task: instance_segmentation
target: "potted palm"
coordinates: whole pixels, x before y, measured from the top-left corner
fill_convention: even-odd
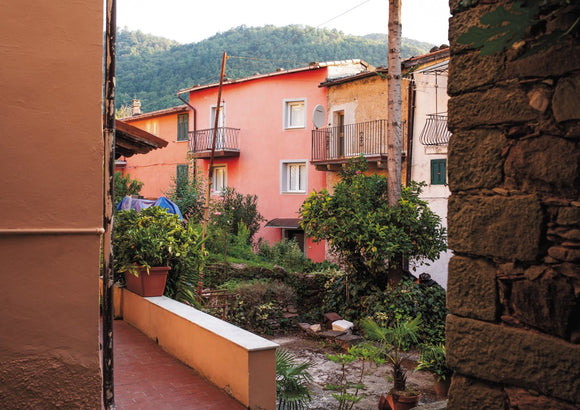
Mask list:
[[[443,398],[447,397],[451,379],[452,371],[446,364],[446,352],[445,347],[442,343],[437,345],[426,345],[422,347],[419,361],[415,371],[427,371],[433,374],[434,380],[434,388],[437,396]]]
[[[392,366],[392,379],[394,383],[393,387],[388,393],[386,397],[381,394],[381,400],[379,404],[379,409],[388,409],[386,401],[392,410],[405,410],[410,409],[416,406],[421,395],[418,391],[406,387],[406,370],[403,366],[403,361],[406,357],[405,351],[413,344],[418,342],[418,335],[421,323],[421,317],[419,316],[410,321],[400,323],[393,327],[388,328],[382,327],[370,318],[365,319],[361,321],[361,325],[368,337],[379,342],[379,354]]]
[[[116,272],[125,274],[125,281],[128,289],[142,296],[159,296],[163,295],[168,272],[170,271],[169,261],[180,248],[174,234],[182,228],[178,215],[170,214],[164,209],[159,207],[150,207],[139,212],[132,210],[118,212],[115,218],[113,248]]]

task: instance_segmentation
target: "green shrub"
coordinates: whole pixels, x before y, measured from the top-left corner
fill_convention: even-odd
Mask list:
[[[197,282],[198,273],[205,264],[206,252],[201,249],[202,238],[200,225],[193,223],[183,223],[177,215],[171,214],[161,207],[153,206],[138,212],[134,210],[121,211],[115,216],[113,245],[115,272],[115,280],[124,282],[123,272],[134,270],[134,264],[145,266],[169,266],[173,269],[169,270],[165,291],[165,295],[191,304],[195,303],[192,290]]]
[[[334,311],[346,318],[357,323],[364,317],[370,317],[383,327],[392,327],[421,315],[422,319],[422,324],[419,334],[420,343],[436,344],[445,342],[445,323],[447,312],[445,291],[440,285],[424,286],[407,279],[402,280],[394,287],[387,286],[383,291],[369,283],[353,282],[348,275],[342,272],[334,275],[328,280],[325,286],[325,293],[323,305],[325,311]]]
[[[285,239],[270,245],[267,241],[261,241],[258,245],[258,256],[262,259],[283,267],[288,271],[295,272],[308,272],[312,270],[314,266],[314,263],[306,257],[299,247],[295,240],[290,240]]]
[[[283,327],[287,324],[283,316],[284,309],[289,305],[295,303],[296,298],[294,290],[288,285],[278,281],[256,280],[257,281],[242,282],[230,287],[231,291],[234,295],[232,318],[232,323],[251,331],[270,335],[279,324]]]
[[[139,195],[144,183],[138,180],[131,178],[128,173],[125,177],[120,171],[116,171],[114,175],[114,203],[115,207],[125,196]]]

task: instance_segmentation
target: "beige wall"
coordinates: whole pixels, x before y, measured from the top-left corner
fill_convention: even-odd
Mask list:
[[[98,340],[99,330],[98,294],[99,236],[96,229],[102,226],[102,146],[101,115],[103,15],[102,1],[46,2],[0,0],[0,59],[2,63],[0,79],[0,110],[2,117],[0,128],[0,163],[2,167],[2,193],[0,201],[0,259],[3,263],[0,296],[2,307],[0,323],[0,403],[10,403],[12,408],[29,408],[53,406],[95,408],[100,406],[100,378]],[[77,230],[73,236],[61,229]],[[47,229],[59,232],[48,235]]]

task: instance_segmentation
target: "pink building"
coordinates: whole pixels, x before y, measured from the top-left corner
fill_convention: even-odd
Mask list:
[[[295,238],[303,248],[307,256],[314,261],[324,261],[325,247],[323,243],[313,243],[299,227],[298,210],[309,193],[326,187],[326,174],[318,171],[310,164],[312,139],[311,132],[314,128],[327,125],[323,114],[327,112],[327,88],[318,86],[325,81],[348,76],[368,70],[369,66],[362,60],[313,63],[305,67],[262,74],[235,80],[224,81],[221,97],[215,150],[212,192],[217,195],[227,186],[234,187],[240,194],[257,194],[259,210],[267,221],[256,236],[273,243],[284,238]],[[142,156],[138,155],[126,160],[125,172],[145,183],[142,193],[146,196],[157,196],[168,190],[172,176],[184,171],[184,166],[195,167],[207,176],[208,171],[219,87],[218,83],[193,87],[179,91],[183,99],[189,101],[189,105],[137,116],[123,120],[169,141],[169,147]]]

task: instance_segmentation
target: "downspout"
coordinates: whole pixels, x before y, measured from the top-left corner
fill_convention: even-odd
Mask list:
[[[102,373],[103,377],[102,392],[103,408],[107,410],[115,408],[114,395],[113,348],[113,286],[114,282],[113,253],[113,214],[115,151],[115,81],[116,59],[116,0],[106,0],[106,7],[105,66],[103,144],[104,165],[103,170],[103,223],[104,233],[102,239],[103,265],[102,326]]]
[[[185,100],[181,97],[180,93],[177,93],[177,98],[178,98],[192,110],[193,114],[193,133],[195,137],[195,132],[197,129],[197,110],[189,103],[190,102]],[[193,174],[194,182],[197,176],[197,171],[196,166],[197,162],[194,158],[193,161]],[[189,139],[189,134],[188,137]]]
[[[409,83],[408,88],[408,113],[407,136],[407,153],[406,176],[406,186],[408,187],[411,179],[412,173],[413,145],[413,139],[415,110],[416,90],[414,78],[414,74],[411,74]]]

